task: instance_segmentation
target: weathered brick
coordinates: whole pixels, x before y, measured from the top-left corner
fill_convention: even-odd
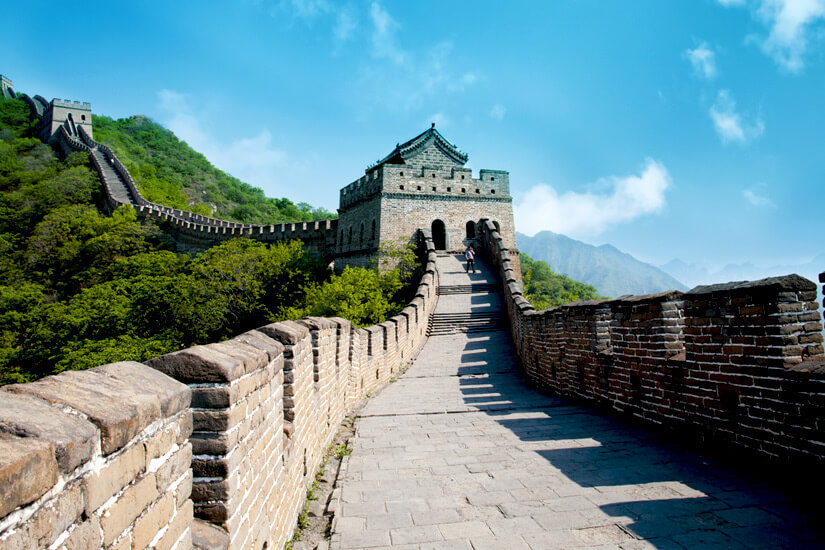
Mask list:
[[[172,520],[168,525],[166,530],[155,546],[155,550],[168,550],[174,547],[175,543],[189,530],[191,538],[191,528],[193,521],[193,506],[191,501],[186,501],[183,506],[178,509]],[[192,548],[191,542],[185,542],[179,548]],[[203,550],[209,550],[209,547],[203,546],[197,546]]]
[[[56,458],[62,472],[67,473],[90,459],[98,441],[98,430],[93,424],[77,416],[65,413],[36,398],[27,395],[5,392],[0,394],[0,432],[4,432],[22,437],[31,437],[49,441],[54,444]]]
[[[146,364],[182,382],[231,382],[244,374],[244,365],[242,361],[223,353],[219,350],[209,346],[195,346],[190,348],[158,357],[148,360]]]
[[[67,405],[85,414],[101,430],[101,444],[104,454],[109,454],[122,447],[161,415],[160,399],[149,389],[137,388],[127,383],[107,375],[96,368],[85,371],[69,371],[28,384],[12,385],[4,388],[8,391],[28,394],[50,402]]]
[[[89,474],[83,481],[83,486],[86,497],[86,512],[90,515],[113,496],[129,484],[141,473],[145,470],[146,462],[145,450],[142,444],[138,443],[129,447],[115,457],[110,459],[100,469]]]
[[[177,480],[189,470],[192,462],[192,449],[191,445],[187,443],[170,456],[158,469],[156,473],[157,483],[157,488],[160,493],[165,492],[171,484]]]
[[[58,548],[58,550],[85,550],[102,547],[102,541],[99,517],[93,516],[76,526],[69,534],[69,535]]]
[[[4,517],[16,508],[28,504],[41,496],[58,481],[58,464],[55,458],[54,447],[50,442],[32,438],[20,438],[10,435],[0,434],[0,517]]]
[[[152,504],[144,514],[135,521],[132,533],[132,546],[133,550],[144,550],[154,538],[160,530],[166,526],[172,518],[175,510],[174,497],[172,493],[166,493],[157,501]]]
[[[132,485],[126,488],[118,498],[101,516],[101,526],[103,530],[104,545],[108,545],[115,541],[146,509],[149,505],[157,499],[158,493],[154,474],[149,473]]]

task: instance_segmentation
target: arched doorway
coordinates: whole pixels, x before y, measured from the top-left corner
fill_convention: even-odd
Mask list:
[[[434,246],[436,250],[446,250],[446,234],[445,225],[443,221],[437,219],[432,222],[431,228],[433,241]]]
[[[475,237],[475,222],[469,220],[466,224],[466,238],[469,239],[474,239]]]

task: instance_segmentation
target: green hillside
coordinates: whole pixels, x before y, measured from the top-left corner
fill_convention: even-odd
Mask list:
[[[524,282],[525,297],[537,310],[542,310],[572,302],[601,299],[594,287],[559,274],[553,273],[550,267],[546,262],[534,259],[524,253],[520,253],[521,268]]]
[[[103,116],[93,115],[94,139],[111,147],[133,176],[142,195],[150,201],[224,219],[248,223],[266,224],[307,221],[337,217],[323,208],[314,208],[306,203],[295,204],[287,198],[276,199],[266,197],[261,189],[248,185],[216,168],[201,154],[195,151],[171,132],[143,115],[116,120]]]
[[[156,223],[139,221],[133,207],[123,206],[110,216],[101,213],[101,182],[86,153],[73,153],[65,159],[35,137],[27,106],[22,101],[0,99],[0,384],[31,381],[45,375],[126,360],[139,361],[196,344],[219,341],[278,319],[319,314],[344,317],[361,326],[377,323],[401,310],[410,298],[407,289],[414,272],[394,270],[384,274],[356,267],[336,276],[304,252],[300,241],[270,245],[246,239],[230,240],[198,255],[175,254],[173,244]],[[222,192],[234,189],[247,192],[248,185],[221,186],[232,179],[215,171],[205,160],[168,133],[157,138],[159,126],[150,124],[146,133],[110,132],[131,144],[131,154],[148,158],[136,166],[157,166],[172,172],[172,165],[191,154],[199,162],[182,177],[210,183]],[[290,209],[276,210],[267,199],[245,203],[281,216]]]

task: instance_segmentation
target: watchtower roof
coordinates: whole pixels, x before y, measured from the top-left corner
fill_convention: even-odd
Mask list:
[[[464,165],[468,160],[468,155],[462,152],[454,145],[445,139],[435,128],[435,122],[431,127],[412,139],[402,144],[397,145],[394,150],[375,165],[376,167],[385,164],[407,164],[409,159],[413,158],[432,144],[434,145],[455,162],[460,165]]]

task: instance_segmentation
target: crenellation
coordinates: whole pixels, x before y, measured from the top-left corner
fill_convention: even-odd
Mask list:
[[[522,295],[517,281],[505,285],[505,304],[511,320],[511,333],[526,374],[533,383],[560,395],[603,406],[660,426],[682,431],[782,462],[821,464],[825,438],[810,425],[821,421],[824,410],[817,397],[825,383],[821,317],[811,301],[816,285],[794,274],[749,282],[698,287],[686,293],[674,292],[571,304],[536,313]],[[505,270],[519,255],[506,247],[490,221],[481,224],[483,249],[505,280],[509,277]]]

